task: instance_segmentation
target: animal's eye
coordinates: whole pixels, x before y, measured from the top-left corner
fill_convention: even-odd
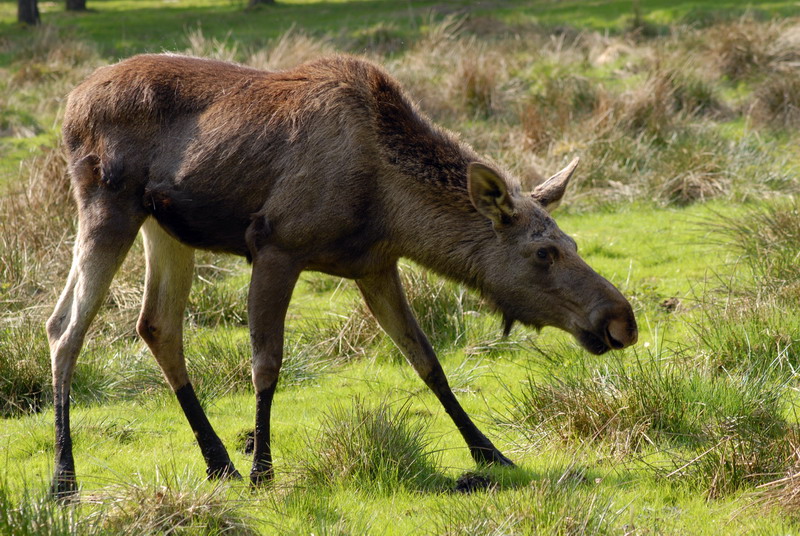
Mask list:
[[[546,248],[540,248],[536,251],[536,255],[538,259],[542,260],[546,260],[548,256],[548,252]]]

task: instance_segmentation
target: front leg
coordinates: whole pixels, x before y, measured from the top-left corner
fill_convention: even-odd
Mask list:
[[[270,445],[270,411],[282,361],[285,316],[300,270],[292,258],[279,251],[266,247],[256,252],[253,256],[252,276],[248,299],[249,322],[253,354],[252,369],[252,379],[256,394],[256,416],[254,446],[254,459],[250,477],[252,484],[257,485],[273,479],[272,459]]]
[[[440,364],[430,344],[418,325],[406,300],[396,265],[381,273],[357,280],[358,286],[369,308],[381,326],[392,339],[423,380],[438,398],[453,421],[469,447],[473,459],[480,464],[497,463],[503,465],[513,465],[474,424],[456,399],[450,387]]]

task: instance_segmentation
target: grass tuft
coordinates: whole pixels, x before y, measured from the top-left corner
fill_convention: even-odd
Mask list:
[[[16,329],[7,328],[0,331],[0,417],[5,417],[39,411],[50,403],[51,381],[49,350],[42,326],[29,326]]]
[[[768,442],[785,434],[788,426],[783,417],[783,386],[773,384],[766,375],[722,376],[697,368],[685,372],[678,362],[669,362],[654,354],[637,354],[629,365],[618,357],[600,366],[591,366],[582,361],[571,369],[550,375],[543,381],[530,377],[521,393],[512,397],[513,408],[510,422],[535,441],[542,435],[554,435],[565,440],[596,443],[607,446],[613,455],[625,455],[639,451],[648,445],[687,449],[706,448],[724,439],[756,441],[763,439]],[[568,361],[568,357],[561,356],[553,362]]]
[[[752,276],[752,281],[745,280],[741,282],[743,288],[749,291],[749,295],[756,299],[772,297],[794,301],[800,296],[800,262],[800,203],[795,198],[790,201],[757,206],[735,216],[719,215],[716,229],[723,243],[735,253],[739,254],[741,260],[748,269],[748,276]]]
[[[385,401],[372,406],[357,397],[349,407],[336,405],[323,417],[319,437],[309,440],[308,451],[313,458],[303,461],[302,472],[309,485],[331,487],[350,485],[386,493],[401,488],[416,490],[441,489],[443,478],[436,471],[429,440],[425,439],[427,425],[412,417],[407,403],[397,408]]]
[[[755,124],[768,126],[777,129],[783,129],[796,128],[800,123],[800,77],[795,69],[777,71],[771,74],[760,84],[755,89],[748,111],[748,116]]]
[[[132,483],[106,488],[84,498],[85,502],[101,504],[99,524],[103,531],[118,534],[199,534],[208,535],[225,534],[247,536],[258,534],[256,530],[240,512],[240,505],[227,497],[228,488],[223,482],[212,486],[204,482],[194,482],[176,477],[165,477],[156,473],[155,481]]]
[[[773,301],[758,301],[751,299],[730,298],[721,304],[708,303],[700,310],[700,321],[692,325],[691,329],[710,365],[728,371],[747,370],[755,367],[779,378],[793,376],[800,365],[800,320],[786,305]]]
[[[197,325],[207,327],[234,326],[246,326],[248,322],[247,309],[247,287],[237,287],[224,280],[218,280],[211,282],[201,280],[195,283],[187,307],[190,319]]]
[[[72,536],[77,534],[89,536],[104,533],[89,520],[78,515],[75,507],[62,505],[45,496],[32,495],[27,489],[18,501],[12,497],[6,484],[0,481],[0,534],[18,536]]]

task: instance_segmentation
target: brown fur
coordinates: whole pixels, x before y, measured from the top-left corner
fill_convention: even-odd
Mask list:
[[[148,275],[139,330],[158,360],[193,425],[211,475],[237,474],[209,423],[198,411],[183,360],[181,317],[191,279],[192,247],[244,255],[254,263],[249,302],[253,348],[253,380],[258,394],[255,459],[251,476],[255,483],[270,477],[269,410],[281,363],[284,315],[297,277],[302,270],[316,270],[355,279],[374,315],[445,406],[478,461],[510,463],[475,427],[455,400],[434,354],[410,312],[396,273],[396,261],[402,256],[479,290],[505,315],[507,327],[515,320],[537,327],[553,325],[573,333],[587,349],[598,353],[636,341],[636,324],[629,304],[612,285],[590,269],[577,255],[574,242],[560,231],[548,213],[561,199],[575,162],[531,194],[521,194],[518,181],[500,171],[447,131],[437,128],[415,108],[394,79],[380,68],[361,59],[344,56],[326,58],[285,71],[267,72],[223,62],[172,55],[142,55],[98,70],[70,94],[63,126],[80,220],[73,270],[48,326],[54,369],[57,415],[57,436],[68,438],[68,383],[84,334],[119,263],[144,222]],[[75,489],[70,441],[57,444],[55,490],[59,495]]]

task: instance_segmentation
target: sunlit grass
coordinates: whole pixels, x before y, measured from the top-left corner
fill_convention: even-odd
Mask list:
[[[797,307],[798,164],[792,79],[780,75],[800,58],[794,35],[797,19],[769,20],[800,13],[795,2],[641,2],[638,20],[631,1],[481,2],[287,1],[245,12],[238,1],[89,0],[90,13],[68,15],[60,4],[42,3],[44,28],[16,28],[13,2],[0,2],[0,176],[8,193],[0,201],[0,533],[157,533],[484,534],[708,534],[797,533],[797,377],[800,316]],[[276,483],[252,493],[245,482],[207,483],[197,443],[152,356],[134,332],[143,276],[141,246],[135,244],[96,322],[75,370],[72,421],[82,504],[64,510],[43,498],[52,469],[53,445],[47,343],[42,326],[68,270],[75,220],[57,135],[64,94],[95,67],[135,52],[182,51],[276,70],[334,51],[366,54],[393,72],[426,113],[520,176],[526,189],[576,154],[583,159],[556,220],[576,240],[581,256],[631,300],[640,328],[639,345],[620,354],[590,357],[568,335],[550,327],[540,333],[518,326],[503,340],[499,318],[472,292],[409,264],[401,266],[409,300],[436,349],[458,399],[488,437],[519,467],[477,471],[462,439],[436,399],[374,322],[351,281],[304,273],[288,314],[284,365],[271,416]],[[205,409],[242,475],[253,461],[241,449],[255,422],[246,309],[248,265],[201,253],[186,318],[187,368]]]

